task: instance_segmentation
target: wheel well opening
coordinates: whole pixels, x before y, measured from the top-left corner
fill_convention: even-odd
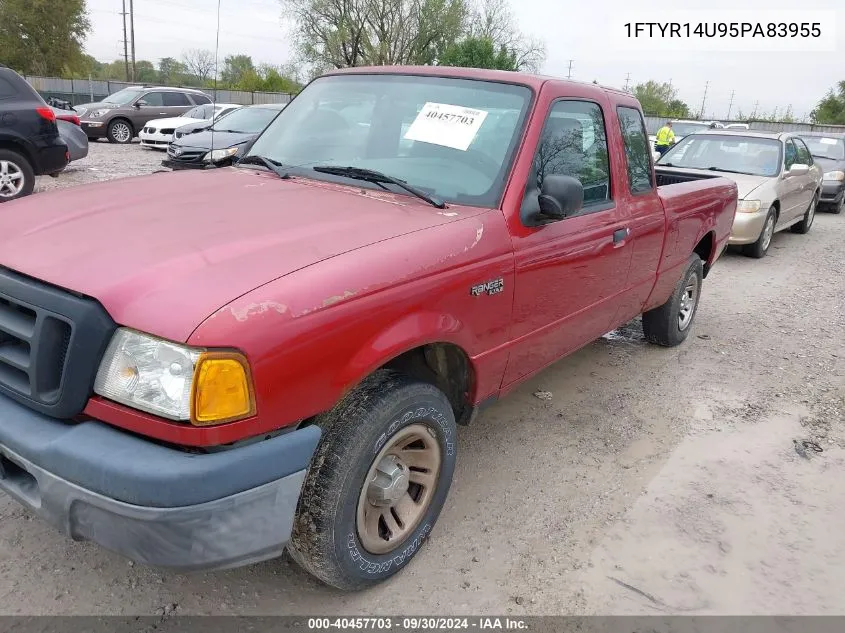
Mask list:
[[[780,205],[779,200],[775,200],[772,204],[772,207],[775,209],[776,213],[776,219],[779,215],[780,211]]]
[[[474,378],[469,358],[461,348],[453,344],[445,343],[432,343],[406,352],[387,363],[384,367],[400,371],[417,379],[431,384],[439,388],[447,397],[453,409],[456,421],[460,424],[467,424],[473,409],[469,394]]]
[[[32,162],[33,164],[32,158],[29,153],[25,147],[14,142],[6,141],[0,141],[0,149],[5,150],[12,151],[22,155],[32,166]]]
[[[710,268],[710,261],[713,251],[714,239],[713,232],[708,232],[697,244],[694,249],[694,253],[697,254],[702,261],[704,266],[704,277],[706,278]]]
[[[107,127],[116,121],[120,121],[126,123],[129,127],[132,132],[135,133],[137,132],[134,125],[131,120],[122,116],[119,116],[114,118],[108,122]]]

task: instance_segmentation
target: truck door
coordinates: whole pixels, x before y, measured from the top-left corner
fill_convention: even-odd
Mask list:
[[[617,186],[618,197],[628,209],[631,246],[632,253],[630,270],[624,295],[619,301],[613,325],[620,325],[639,315],[654,286],[665,236],[665,211],[657,194],[650,155],[650,147],[643,118],[639,109],[632,106],[620,105],[616,110],[625,152],[625,163],[627,179],[626,186]]]
[[[584,206],[580,211],[562,220],[536,227],[523,226],[517,213],[510,220],[515,256],[515,288],[511,339],[513,343],[502,387],[542,368],[607,331],[616,311],[616,298],[625,288],[631,257],[626,210],[615,201],[610,155],[606,123],[606,110],[598,103],[584,99],[558,99],[549,105],[530,169],[522,205],[537,205],[537,198],[544,176],[554,173],[576,177],[584,186]]]

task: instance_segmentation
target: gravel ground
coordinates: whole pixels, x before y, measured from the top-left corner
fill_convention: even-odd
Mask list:
[[[645,345],[637,320],[558,363],[483,414],[472,427],[460,429],[458,465],[450,497],[431,538],[414,562],[392,581],[363,593],[345,594],[323,587],[286,558],[228,572],[187,575],[163,573],[136,565],[92,545],[67,540],[0,493],[0,614],[392,614],[589,614],[593,613],[838,614],[845,612],[845,537],[839,528],[845,518],[845,400],[841,247],[845,240],[845,218],[820,213],[809,235],[777,234],[767,259],[756,261],[728,252],[705,282],[701,307],[690,339],[681,347],[668,350]],[[160,155],[129,147],[96,144],[89,159],[41,187],[62,186],[156,169]],[[803,440],[814,440],[824,452],[803,451]],[[533,395],[541,390],[552,394],[548,400]],[[131,155],[130,167],[118,160]]]

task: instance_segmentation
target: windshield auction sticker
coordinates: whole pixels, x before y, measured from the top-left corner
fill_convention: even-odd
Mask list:
[[[405,134],[404,139],[439,145],[463,151],[467,150],[475,138],[488,113],[487,111],[440,103],[426,102]]]

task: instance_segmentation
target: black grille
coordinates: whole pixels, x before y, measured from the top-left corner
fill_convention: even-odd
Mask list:
[[[61,418],[72,417],[81,412],[90,396],[96,371],[102,354],[116,326],[98,302],[56,288],[0,267],[0,392],[46,414]]]
[[[161,130],[161,134],[167,135],[169,134],[173,134],[175,129],[176,128],[162,128]]]

